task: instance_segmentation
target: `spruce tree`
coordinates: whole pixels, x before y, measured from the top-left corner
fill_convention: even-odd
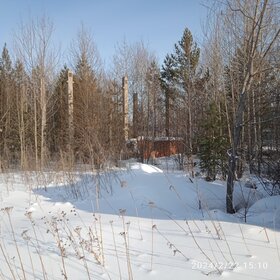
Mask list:
[[[67,132],[68,126],[68,116],[67,81],[67,77],[68,69],[66,64],[62,70],[61,70],[57,79],[55,87],[54,92],[51,97],[49,109],[52,111],[50,119],[48,123],[49,138],[48,139],[49,149],[51,153],[57,153],[61,151],[66,151],[68,140],[68,136]]]
[[[215,180],[218,173],[220,173],[225,179],[226,165],[227,158],[226,155],[226,151],[228,147],[229,143],[227,138],[220,133],[221,128],[226,126],[221,122],[217,105],[213,101],[209,106],[209,107],[206,111],[207,118],[203,121],[202,125],[203,133],[200,137],[198,141],[198,145],[199,149],[198,155],[200,160],[200,167],[202,171],[206,172],[206,180]]]
[[[16,159],[16,155],[18,148],[18,139],[16,131],[16,125],[15,96],[15,92],[13,75],[14,71],[9,53],[6,43],[3,48],[2,53],[0,60],[0,140],[0,149],[2,156],[8,161]]]

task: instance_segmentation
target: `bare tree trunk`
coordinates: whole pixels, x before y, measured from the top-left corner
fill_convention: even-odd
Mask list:
[[[39,165],[39,161],[38,150],[38,131],[37,114],[37,101],[35,95],[33,96],[34,102],[34,137],[35,153],[35,157],[36,169]],[[33,90],[34,92],[34,89]]]
[[[264,28],[268,28],[270,25],[266,21],[271,19],[270,15],[265,14],[268,10],[267,8],[268,0],[264,0],[261,4],[258,0],[253,7],[252,12],[252,16],[247,16],[246,6],[233,9],[229,3],[228,4],[231,12],[240,13],[242,14],[246,21],[250,20],[250,32],[245,34],[246,38],[246,45],[244,46],[246,53],[245,76],[242,88],[239,97],[238,106],[234,120],[233,135],[233,140],[231,152],[229,154],[229,166],[227,184],[226,207],[228,213],[234,213],[233,200],[234,176],[236,169],[237,153],[237,149],[240,141],[242,128],[242,122],[244,114],[247,96],[249,90],[253,79],[254,75],[259,74],[263,66],[262,63],[274,44],[280,33],[280,29],[273,30],[273,34],[270,34],[270,39],[267,43],[266,49],[263,48],[260,54],[258,48],[261,45]],[[260,60],[256,61],[256,54],[259,54]],[[239,38],[236,38],[237,41]]]
[[[150,91],[148,88],[147,97],[147,113],[146,128],[146,136],[148,137],[152,136],[150,134],[150,116],[151,118],[150,113]]]
[[[231,126],[231,122],[230,119],[228,106],[227,101],[225,96],[223,96],[224,106],[225,104],[225,109],[227,124],[228,136],[229,138],[229,142],[231,145],[233,141],[232,140]]]
[[[242,125],[243,115],[245,109],[246,99],[246,90],[248,90],[250,86],[251,80],[249,73],[245,79],[244,85],[241,93],[239,97],[239,101],[238,106],[236,113],[236,116],[233,129],[233,139],[232,148],[229,154],[229,166],[227,182],[227,189],[226,202],[227,212],[230,213],[234,213],[235,211],[233,205],[233,195],[234,183],[236,167],[237,157],[238,157],[237,150],[240,140],[241,133],[242,129]]]
[[[157,129],[157,108],[156,93],[154,89],[153,92],[153,118],[152,122],[153,130],[153,138],[155,141]]]
[[[113,112],[114,108],[112,93],[110,93],[109,100],[109,146],[110,148],[114,145],[113,140]]]
[[[252,144],[253,143],[252,136],[252,130],[250,125],[247,129],[248,140],[247,141],[248,145],[246,154],[247,154],[248,159],[249,169],[250,174],[252,174],[253,160],[254,148]],[[248,94],[248,110],[247,119],[247,123],[250,123],[251,116],[253,115],[253,106],[252,102],[251,102],[254,97],[254,90],[252,93],[252,100]]]
[[[124,140],[127,141],[128,139],[128,105],[128,79],[126,75],[124,78],[123,76],[123,118],[124,136]]]
[[[68,151],[71,152],[72,152],[73,147],[74,133],[74,117],[73,98],[73,73],[70,71],[68,71],[68,131],[69,135],[68,144]]]
[[[192,144],[193,138],[193,128],[192,111],[192,103],[190,90],[188,90],[188,111],[189,129],[189,136],[188,134],[189,142],[189,165],[192,179],[193,177],[194,179],[193,161],[193,142]]]
[[[137,134],[139,133],[138,128],[138,114],[139,116],[138,111],[138,93],[135,92],[133,95],[133,137],[135,137],[135,138],[140,135]]]
[[[47,146],[46,142],[47,130],[46,132],[47,126],[47,100],[46,96],[45,79],[43,78],[42,77],[40,81],[41,85],[41,90],[40,88],[41,94],[41,149],[40,160],[41,168],[44,168],[46,162]]]
[[[55,64],[56,55],[51,49],[51,38],[53,30],[53,24],[45,17],[33,22],[32,20],[27,24],[21,24],[19,33],[16,34],[16,51],[20,61],[22,61],[27,68],[26,69],[32,81],[32,86],[34,106],[34,141],[35,151],[36,167],[40,165],[44,168],[47,151],[47,100],[46,87],[47,77],[51,77],[50,75]],[[37,101],[40,105],[40,112],[37,107]],[[38,127],[38,118],[42,121]],[[41,142],[40,153],[39,152],[39,141]],[[35,95],[39,92],[39,96]],[[37,139],[39,135],[41,139]]]
[[[170,100],[169,93],[166,94],[165,107],[165,133],[166,137],[169,137],[170,135]]]
[[[25,167],[26,163],[26,150],[25,131],[25,123],[24,119],[25,103],[25,98],[26,92],[25,85],[21,85],[23,86],[20,86],[20,93],[18,103],[19,107],[18,114],[19,130],[20,146],[20,164],[22,170]]]

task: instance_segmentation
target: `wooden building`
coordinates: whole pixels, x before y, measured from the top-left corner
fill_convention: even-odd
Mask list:
[[[150,138],[142,137],[138,137],[137,142],[137,149],[140,156],[141,157],[145,160],[147,160],[151,157],[162,157],[169,156],[177,154],[185,152],[184,151],[184,145],[183,140],[182,138],[168,137],[159,137],[154,139]]]

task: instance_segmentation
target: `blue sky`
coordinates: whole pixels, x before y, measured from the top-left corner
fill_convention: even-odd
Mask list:
[[[0,0],[0,47],[2,48],[6,41],[11,52],[13,34],[21,20],[26,22],[31,18],[40,17],[45,14],[50,18],[54,25],[55,30],[53,35],[54,43],[66,52],[71,42],[75,37],[82,23],[90,30],[102,58],[108,66],[115,51],[115,45],[125,39],[129,44],[141,40],[146,43],[151,50],[155,52],[161,63],[166,54],[171,52],[175,43],[181,38],[184,28],[188,27],[192,32],[196,41],[200,42],[202,38],[201,21],[205,18],[206,8],[201,5],[202,0]]]

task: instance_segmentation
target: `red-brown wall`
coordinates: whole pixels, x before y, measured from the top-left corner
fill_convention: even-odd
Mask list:
[[[138,147],[140,154],[142,154],[144,159],[149,159],[151,155],[151,154],[154,150],[155,157],[161,157],[168,156],[180,153],[184,152],[183,151],[183,142],[181,139],[169,140],[155,140],[155,141],[144,139],[142,139],[138,141]]]

